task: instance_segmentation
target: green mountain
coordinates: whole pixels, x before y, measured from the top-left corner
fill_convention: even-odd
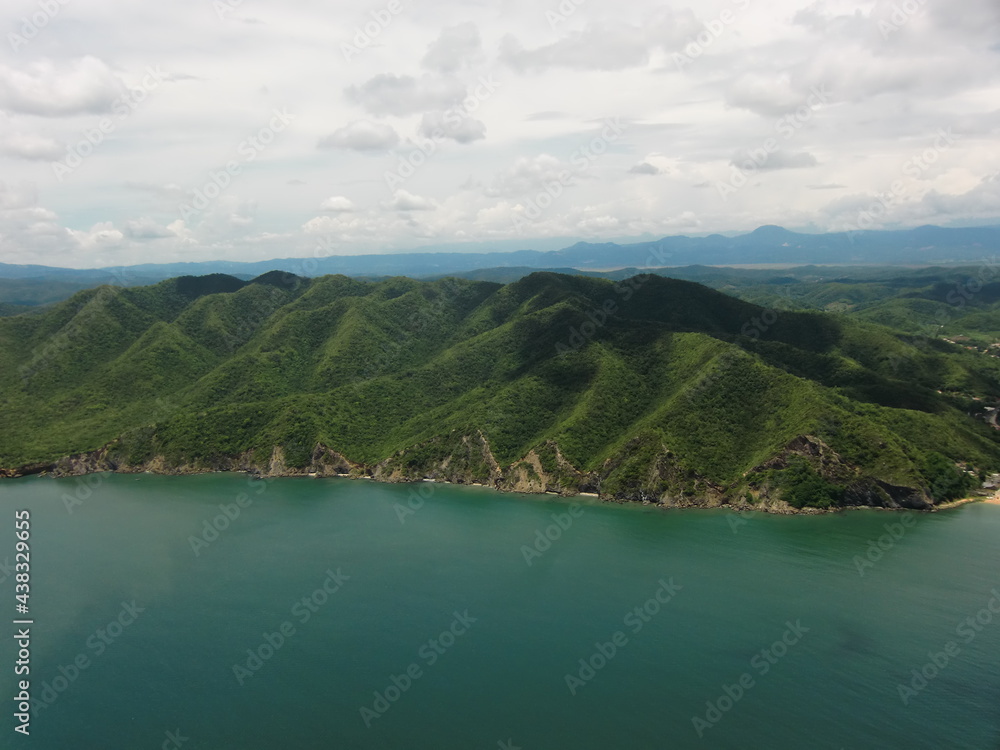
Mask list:
[[[749,503],[775,507],[866,505],[923,507],[967,494],[983,474],[1000,470],[1000,437],[977,413],[1000,398],[1000,360],[954,345],[843,316],[763,308],[693,282],[650,275],[615,281],[539,271],[510,284],[451,278],[423,282],[401,277],[371,283],[337,275],[308,279],[276,271],[247,282],[221,274],[173,279],[145,287],[88,289],[35,315],[0,318],[0,465],[7,476],[34,472],[243,470],[263,474],[348,474],[392,481],[432,478],[523,491],[596,492],[606,499],[682,505]]]

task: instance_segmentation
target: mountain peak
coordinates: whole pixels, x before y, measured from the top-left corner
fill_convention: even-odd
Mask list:
[[[784,238],[796,234],[778,225],[762,225],[748,235],[757,238],[775,238],[779,237]]]

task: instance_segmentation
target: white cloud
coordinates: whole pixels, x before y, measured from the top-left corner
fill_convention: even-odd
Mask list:
[[[430,46],[422,61],[423,66],[438,73],[452,74],[483,59],[483,54],[479,30],[475,23],[468,22],[455,26],[445,28],[437,40]]]
[[[124,235],[130,238],[141,240],[158,239],[176,236],[175,231],[167,227],[161,225],[155,221],[145,217],[137,219],[126,221],[124,227]]]
[[[333,213],[338,213],[351,212],[356,210],[355,204],[349,199],[343,196],[332,196],[323,201],[320,207],[321,210]]]
[[[647,66],[655,50],[677,51],[703,29],[689,8],[677,11],[662,7],[637,25],[614,20],[587,24],[583,30],[570,32],[555,42],[532,49],[526,49],[513,34],[506,35],[501,42],[501,59],[516,70],[523,72],[539,71],[560,67],[582,70],[614,71]]]
[[[0,106],[9,112],[54,117],[80,114],[109,112],[114,101],[123,91],[122,83],[102,60],[92,56],[87,56],[78,60],[58,62],[48,59],[26,65],[23,69],[0,64]]]
[[[497,174],[490,185],[485,191],[486,195],[492,197],[519,198],[533,195],[552,185],[566,187],[566,183],[575,184],[579,177],[579,169],[571,164],[560,160],[548,154],[541,154],[534,157],[520,157],[511,166]]]
[[[95,250],[102,251],[115,248],[121,245],[125,235],[114,226],[112,222],[101,222],[84,231],[70,230],[70,233],[83,250]]]
[[[361,151],[388,151],[397,145],[400,138],[392,126],[382,123],[376,123],[365,120],[358,120],[338,129],[331,134],[320,139],[318,143],[318,148],[340,148]]]
[[[360,86],[351,86],[345,91],[348,99],[360,105],[370,113],[377,116],[391,115],[402,116],[435,109],[444,109],[457,104],[465,98],[466,90],[465,86],[455,79],[424,76],[419,79],[406,75],[380,74],[373,77]]]
[[[485,138],[486,130],[486,125],[481,121],[468,116],[462,116],[456,109],[448,112],[430,112],[423,115],[418,131],[420,135],[426,138],[449,138],[459,143],[466,144]]]
[[[436,204],[432,200],[412,194],[405,190],[400,190],[395,193],[391,206],[394,210],[403,212],[416,211],[428,211],[436,208]]]
[[[958,5],[924,3],[888,36],[879,25],[904,4],[866,0],[777,0],[773,3],[717,3],[587,0],[554,25],[548,12],[561,6],[506,0],[501,4],[444,0],[397,14],[345,65],[339,47],[373,19],[369,8],[309,1],[252,10],[246,3],[222,20],[151,3],[113,4],[99,1],[73,6],[21,50],[0,49],[0,261],[78,266],[219,258],[242,260],[310,256],[319,240],[329,253],[376,252],[476,238],[484,240],[568,236],[623,237],[631,234],[747,230],[766,222],[798,228],[835,226],[902,178],[907,190],[882,217],[888,224],[1000,222],[995,178],[1000,171],[1000,4],[993,0],[959,0]],[[179,206],[216,174],[283,107],[297,118],[230,179],[206,210],[183,221]],[[59,183],[46,162],[67,156],[60,144],[81,144],[106,119],[114,125],[81,166]],[[716,186],[733,177],[733,161],[758,154],[769,138],[780,146],[747,185],[723,201]],[[155,91],[120,116],[115,103],[157,66],[172,72]],[[906,176],[944,130],[956,136],[916,178]],[[544,193],[557,196],[520,231],[513,224]],[[612,143],[597,138],[606,120],[618,118],[624,132]],[[702,51],[679,69],[673,56],[697,42]],[[821,107],[808,105],[810,93],[821,86],[831,95]],[[100,55],[87,55],[86,40],[100,40]],[[579,156],[595,142],[600,153]],[[719,25],[723,8],[734,14]]]

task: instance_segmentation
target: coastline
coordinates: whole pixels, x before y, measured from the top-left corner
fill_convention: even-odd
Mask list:
[[[92,465],[81,471],[62,472],[54,465],[46,465],[44,469],[36,465],[27,472],[0,470],[0,480],[33,477],[54,479],[84,476],[89,474],[104,473],[126,476],[140,474],[159,476],[193,476],[216,473],[244,475],[258,481],[268,481],[274,479],[321,479],[326,478],[374,481],[389,484],[412,484],[427,483],[457,486],[479,487],[503,494],[520,494],[532,496],[554,496],[570,501],[578,497],[614,505],[635,505],[650,506],[666,510],[700,509],[705,510],[727,510],[733,513],[763,513],[777,515],[811,516],[833,514],[855,510],[932,512],[950,510],[971,503],[982,503],[1000,506],[1000,490],[990,495],[971,496],[928,508],[916,508],[901,506],[853,505],[824,508],[806,507],[796,508],[783,501],[773,501],[759,504],[719,502],[717,497],[703,496],[706,501],[662,502],[606,496],[593,492],[559,492],[548,488],[542,491],[535,491],[497,486],[477,481],[452,481],[440,478],[425,477],[408,479],[380,477],[365,473],[333,471],[329,473],[312,471],[271,473],[263,474],[258,471],[242,468],[175,468],[123,467],[112,469]]]
[[[963,506],[972,503],[982,503],[988,505],[993,505],[1000,506],[1000,490],[989,495],[970,496],[935,506],[930,511],[935,512],[949,510]]]

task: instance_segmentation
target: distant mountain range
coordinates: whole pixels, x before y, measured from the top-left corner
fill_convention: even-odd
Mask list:
[[[694,265],[791,264],[936,264],[975,263],[1000,252],[1000,228],[945,228],[926,226],[910,230],[820,234],[796,233],[777,226],[763,226],[747,234],[731,237],[716,235],[704,237],[671,236],[660,240],[629,244],[580,242],[556,251],[532,250],[469,252],[421,252],[270,260],[257,262],[211,261],[192,263],[141,264],[129,267],[79,270],[30,265],[0,264],[0,280],[18,280],[23,288],[54,281],[80,289],[105,283],[127,286],[147,284],[178,276],[224,273],[248,280],[274,269],[311,277],[337,273],[353,277],[408,276],[417,278],[461,273],[488,268],[562,269],[595,270],[629,267],[641,268]],[[0,302],[25,305],[9,295],[10,282],[0,284]]]

